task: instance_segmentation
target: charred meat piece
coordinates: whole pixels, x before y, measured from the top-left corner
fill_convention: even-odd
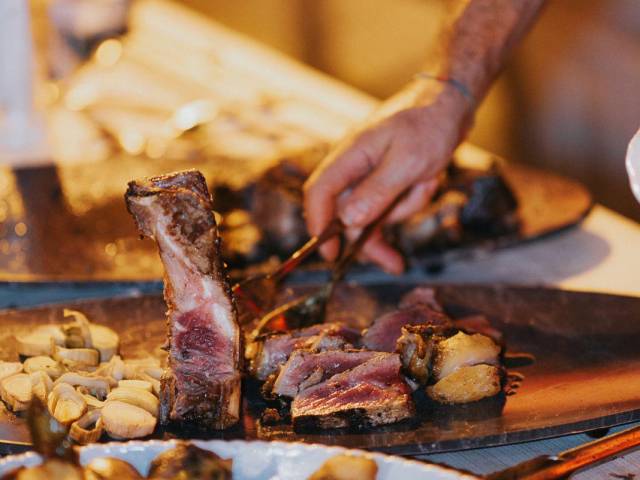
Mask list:
[[[435,310],[423,304],[419,304],[407,308],[403,308],[385,314],[377,318],[373,323],[370,328],[365,331],[362,342],[364,347],[370,350],[388,352],[395,352],[396,348],[397,342],[401,335],[401,330],[403,326],[408,325],[430,324],[436,326],[446,326],[450,325],[450,320],[444,313]]]
[[[410,308],[419,305],[423,305],[439,312],[443,312],[444,310],[440,303],[438,302],[435,289],[424,286],[420,286],[413,289],[402,297],[399,303],[399,308]]]
[[[125,197],[129,211],[135,219],[141,235],[155,239],[165,270],[165,300],[168,306],[169,344],[168,368],[162,377],[160,419],[162,423],[188,421],[207,428],[222,429],[235,424],[239,419],[241,376],[240,372],[241,352],[241,340],[234,302],[220,254],[220,243],[210,197],[204,177],[198,171],[185,171],[130,183]]]
[[[256,182],[251,203],[251,214],[254,221],[262,233],[271,250],[283,255],[288,254],[303,243],[307,237],[302,208],[302,187],[308,173],[304,168],[293,161],[284,160],[264,173],[262,177]]]
[[[431,368],[433,357],[437,344],[446,338],[446,335],[450,333],[451,329],[446,326],[436,326],[428,324],[426,325],[408,325],[402,327],[402,334],[397,343],[397,352],[400,356],[402,363],[404,373],[410,378],[420,385],[425,385],[429,380],[431,373]]]
[[[369,360],[378,354],[377,352],[351,350],[353,351],[324,351],[317,353],[310,351],[299,350],[294,352],[282,367],[273,385],[272,393],[280,396],[293,398],[305,389],[322,382],[334,375],[353,368]]]
[[[489,172],[478,174],[474,177],[467,189],[468,200],[465,204],[460,214],[460,222],[465,230],[485,236],[499,235],[515,231],[518,227],[517,208],[517,201],[511,190],[500,173],[498,168],[494,166]]]
[[[266,380],[268,376],[276,372],[280,366],[284,364],[294,350],[303,349],[311,351],[320,351],[345,348],[359,341],[359,332],[355,330],[338,323],[326,323],[284,333],[275,333],[261,336],[247,346],[246,355],[250,362],[250,373],[260,380]]]
[[[324,429],[350,427],[366,427],[394,423],[411,417],[415,410],[410,389],[400,373],[401,362],[397,354],[380,353],[368,361],[351,369],[335,375],[324,382],[306,389],[294,398],[291,407],[291,411],[294,428],[301,429],[312,427]]]
[[[460,368],[466,366],[471,366],[480,364],[499,365],[499,357],[501,349],[491,338],[480,334],[475,334],[469,335],[461,331],[455,335],[437,343],[433,363],[433,375],[436,380],[440,380],[446,377]]]
[[[469,366],[463,366],[459,368],[452,373],[438,381],[435,385],[427,387],[427,393],[432,399],[442,403],[459,404],[472,402],[496,395],[501,392],[501,369],[495,365],[480,364]]]
[[[164,452],[155,458],[151,464],[148,479],[153,480],[199,479],[205,480],[231,480],[232,476],[232,464],[231,460],[224,460],[214,453],[197,447],[189,443],[181,443],[175,448]]]

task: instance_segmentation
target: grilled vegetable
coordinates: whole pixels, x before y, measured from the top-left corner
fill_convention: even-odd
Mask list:
[[[153,480],[186,479],[219,480],[229,480],[232,478],[231,461],[222,459],[214,453],[199,448],[194,445],[185,443],[180,443],[175,448],[162,453],[152,461],[148,478]]]
[[[93,376],[72,372],[67,372],[61,376],[56,380],[55,385],[62,383],[68,384],[74,387],[83,387],[84,393],[88,393],[97,398],[102,399],[106,398],[110,390],[109,379],[105,377]]]
[[[19,373],[5,378],[0,381],[0,397],[9,407],[12,411],[17,412],[22,411],[27,409],[32,397],[32,383],[29,374]]]
[[[25,373],[32,373],[42,371],[47,374],[50,378],[55,379],[59,377],[62,373],[62,368],[54,359],[48,356],[36,356],[26,359],[23,366]]]
[[[500,347],[490,338],[481,334],[477,334],[469,335],[461,331],[455,335],[442,341],[437,344],[434,360],[433,371],[436,380],[443,379],[461,367],[482,364],[498,365],[499,361]]]
[[[35,371],[37,372],[30,373],[29,376],[31,380],[32,388],[32,395],[35,395],[41,402],[46,403],[49,392],[53,389],[53,383],[50,377],[43,371]]]
[[[0,380],[5,378],[22,372],[23,368],[22,364],[18,362],[8,362],[0,361]]]
[[[122,402],[139,407],[145,410],[155,417],[158,416],[159,403],[158,398],[148,391],[139,388],[131,387],[118,387],[111,392],[107,397],[107,401],[117,401]]]
[[[24,335],[16,336],[17,345],[19,354],[27,357],[42,355],[51,356],[53,352],[52,345],[52,339],[55,345],[64,346],[65,342],[65,336],[59,325],[49,324],[36,327],[32,332]]]
[[[64,425],[69,425],[81,417],[87,411],[87,405],[82,395],[75,390],[71,385],[64,383],[56,384],[48,397],[48,409],[52,416],[59,422]]]
[[[58,346],[52,343],[53,358],[63,365],[69,368],[73,368],[84,369],[97,366],[99,362],[99,353],[97,350],[88,348],[76,348],[70,349]]]
[[[501,392],[501,377],[499,368],[492,365],[481,364],[472,366],[463,366],[439,381],[434,385],[427,388],[427,392],[430,397],[438,402],[456,404],[473,402],[496,395]]]
[[[69,436],[75,441],[80,444],[86,444],[98,441],[103,431],[103,424],[101,416],[101,411],[98,409],[94,409],[89,411],[73,423],[71,425],[69,432]]]
[[[95,458],[85,467],[84,474],[84,480],[137,480],[145,478],[139,474],[137,470],[128,463],[122,460],[115,458]]]
[[[309,480],[349,480],[353,479],[366,480],[375,480],[378,468],[374,460],[352,455],[338,455],[328,459],[314,474],[309,477]]]
[[[92,336],[89,327],[89,321],[83,313],[75,310],[64,309],[63,312],[64,317],[73,317],[74,321],[66,324],[61,327],[65,337],[65,347],[70,348],[92,348]]]
[[[112,400],[107,401],[102,409],[102,417],[104,428],[111,437],[118,439],[127,439],[143,437],[149,435],[154,431],[156,424],[156,418],[149,412],[137,406],[128,403]]]

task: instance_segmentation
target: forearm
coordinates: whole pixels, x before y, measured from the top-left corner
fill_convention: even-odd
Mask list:
[[[545,0],[453,0],[447,25],[443,31],[436,54],[431,56],[424,71],[445,78],[451,78],[465,86],[473,97],[479,101],[483,98],[492,82],[500,71],[513,48],[530,28]]]
[[[377,120],[404,108],[426,106],[438,102],[457,122],[464,123],[464,118],[469,119],[484,96],[514,47],[533,23],[545,0],[446,0],[450,10],[437,45],[429,54],[429,58],[422,70],[422,76],[418,76],[404,88],[385,102],[377,113]],[[458,87],[442,81],[446,79],[458,83]]]

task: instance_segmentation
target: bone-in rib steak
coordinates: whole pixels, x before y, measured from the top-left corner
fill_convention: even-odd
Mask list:
[[[231,426],[239,420],[241,389],[241,339],[234,303],[220,255],[220,244],[210,196],[203,175],[196,171],[185,171],[172,174],[131,182],[125,196],[128,208],[135,220],[141,235],[155,238],[165,270],[165,300],[168,307],[169,343],[169,362],[161,383],[161,422],[192,422],[210,428],[221,429]]]

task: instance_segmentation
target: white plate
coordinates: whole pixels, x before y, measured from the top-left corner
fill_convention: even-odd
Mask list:
[[[478,480],[475,476],[461,473],[445,467],[377,453],[311,444],[278,442],[209,440],[211,441],[193,441],[197,446],[215,452],[223,458],[233,458],[233,480],[291,480],[306,479],[327,459],[338,454],[349,453],[374,459],[378,465],[378,480],[400,479],[405,480]],[[104,457],[117,457],[130,463],[142,473],[146,475],[151,461],[160,453],[175,446],[175,441],[131,441],[123,443],[96,444],[80,448],[80,461],[83,465],[95,458]],[[0,476],[20,466],[31,466],[39,464],[41,460],[38,454],[30,452],[0,459]]]

